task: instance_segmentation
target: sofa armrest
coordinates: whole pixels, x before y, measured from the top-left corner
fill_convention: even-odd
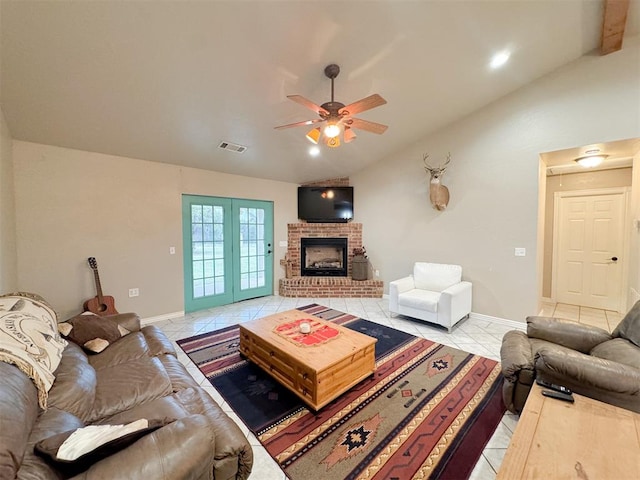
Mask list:
[[[502,372],[505,379],[511,382],[517,381],[520,371],[524,369],[533,372],[534,368],[534,359],[529,339],[524,332],[517,330],[508,331],[503,337],[500,352]]]
[[[525,404],[535,377],[533,352],[529,339],[523,331],[513,330],[506,333],[503,337],[500,353],[502,373],[504,377],[502,394],[504,403],[508,410],[516,414],[520,414]]]
[[[393,290],[398,294],[414,289],[415,285],[413,276],[408,276],[403,278],[393,281],[389,283],[390,295]]]
[[[637,397],[640,396],[640,369],[619,363],[591,356],[561,347],[551,346],[538,349],[535,355],[534,362],[537,373],[546,380],[565,385],[578,393],[582,393],[588,396],[591,389],[596,389],[603,392],[609,392]]]
[[[438,315],[442,314],[445,318],[449,318],[452,325],[456,322],[464,317],[471,312],[472,300],[472,284],[467,281],[462,281],[451,286],[442,291],[438,307]]]
[[[395,313],[399,312],[399,308],[398,297],[400,293],[406,292],[415,288],[413,276],[408,276],[403,278],[393,281],[389,283],[389,308],[390,312]]]
[[[94,464],[86,471],[73,477],[73,480],[108,479],[114,480],[143,479],[166,480],[211,478],[213,469],[214,434],[212,426],[203,415],[191,415],[161,428],[147,435],[130,446]]]
[[[141,327],[140,319],[137,313],[121,313],[117,314],[109,315],[102,316],[113,320],[123,327],[131,332],[139,331]]]
[[[530,316],[526,318],[527,324],[527,335],[531,338],[536,338],[566,347],[573,350],[587,354],[597,345],[613,338],[606,330],[596,327],[558,318],[537,316]]]

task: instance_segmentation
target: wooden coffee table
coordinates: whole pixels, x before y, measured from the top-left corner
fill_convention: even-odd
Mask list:
[[[365,378],[375,372],[375,347],[376,339],[298,310],[291,310],[240,324],[240,352],[263,369],[313,409],[318,410]],[[311,324],[311,332],[307,334],[300,333],[300,326],[302,322]]]
[[[506,480],[517,479],[640,479],[640,414],[594,400],[574,393],[575,404],[569,403],[546,397],[541,394],[542,388],[534,383],[496,478]]]

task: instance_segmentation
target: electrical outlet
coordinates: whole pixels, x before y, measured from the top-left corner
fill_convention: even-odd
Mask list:
[[[130,289],[129,290],[129,297],[138,297],[139,295],[139,289],[137,288],[132,288]]]
[[[169,251],[170,255],[174,255],[176,252],[176,251],[175,247],[171,246],[169,249]]]
[[[288,246],[288,241],[284,240],[285,241],[279,241],[279,247],[282,247],[287,248]]]
[[[515,256],[526,256],[526,248],[516,247],[514,252]]]
[[[379,270],[376,269],[375,272],[374,271],[376,277],[379,277],[380,275]]]

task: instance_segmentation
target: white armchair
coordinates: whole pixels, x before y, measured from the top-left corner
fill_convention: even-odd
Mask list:
[[[444,326],[450,332],[454,325],[464,318],[468,317],[471,311],[472,299],[472,284],[467,281],[462,281],[462,268],[458,265],[440,264],[421,262],[415,262],[412,275],[389,283],[389,309],[391,313],[400,314]]]

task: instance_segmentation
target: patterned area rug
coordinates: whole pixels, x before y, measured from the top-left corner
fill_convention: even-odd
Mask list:
[[[305,480],[316,475],[324,480],[353,479],[462,479],[468,477],[505,411],[501,395],[502,378],[499,364],[495,361],[452,348],[322,306],[314,304],[298,309],[377,338],[375,373],[317,412],[310,411],[292,394],[257,367],[241,357],[238,351],[239,339],[237,326],[179,340],[179,344],[292,480]]]

